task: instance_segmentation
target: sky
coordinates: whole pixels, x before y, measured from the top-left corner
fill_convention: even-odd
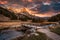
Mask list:
[[[60,14],[60,0],[0,0],[0,6],[6,7],[10,6],[14,8],[15,7],[16,8],[27,7],[31,9],[31,10],[38,11],[39,14],[43,14],[43,16],[46,15],[53,15],[54,14],[55,16],[56,12],[58,15],[58,11]]]

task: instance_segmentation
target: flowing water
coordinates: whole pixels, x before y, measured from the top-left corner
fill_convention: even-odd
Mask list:
[[[23,33],[21,32],[16,31],[12,30],[2,30],[4,31],[0,32],[0,40],[9,40],[13,39],[17,37],[23,36]]]

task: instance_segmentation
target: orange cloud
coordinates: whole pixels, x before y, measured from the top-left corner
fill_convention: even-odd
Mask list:
[[[33,2],[33,0],[28,0],[28,2]]]
[[[5,1],[0,1],[0,4],[7,4],[9,2]]]
[[[18,6],[18,4],[12,4],[12,6]]]

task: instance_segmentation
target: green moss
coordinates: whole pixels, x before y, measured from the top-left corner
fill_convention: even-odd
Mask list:
[[[60,27],[57,27],[53,29],[50,29],[51,31],[59,35],[60,35]]]
[[[29,37],[25,36],[22,40],[48,40],[46,39],[50,40],[49,39],[46,35],[42,33],[37,33],[40,35],[37,36],[33,35]]]

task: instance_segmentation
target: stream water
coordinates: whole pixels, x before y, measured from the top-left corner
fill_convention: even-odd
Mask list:
[[[21,32],[16,31],[12,30],[2,30],[4,31],[0,32],[0,40],[9,40],[13,39],[17,37],[23,36],[23,33]]]

